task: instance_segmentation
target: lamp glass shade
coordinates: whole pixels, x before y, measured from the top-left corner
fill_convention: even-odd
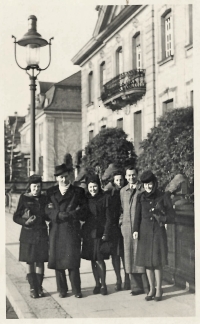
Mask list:
[[[40,57],[40,46],[37,44],[28,44],[26,47],[26,61],[28,66],[33,65],[39,65]]]

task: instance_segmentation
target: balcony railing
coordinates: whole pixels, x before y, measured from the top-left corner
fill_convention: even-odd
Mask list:
[[[112,106],[113,104],[113,100],[114,100],[116,104],[116,99],[119,103],[122,100],[124,100],[123,106],[127,104],[128,100],[130,104],[135,102],[141,98],[145,93],[146,92],[145,71],[144,69],[134,69],[127,72],[122,73],[118,75],[114,78],[112,79],[104,85],[103,86],[103,91],[101,95],[102,100],[106,106]],[[116,106],[116,109],[120,109],[123,107],[117,108]]]

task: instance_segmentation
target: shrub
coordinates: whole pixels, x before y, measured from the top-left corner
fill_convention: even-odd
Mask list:
[[[186,176],[191,184],[193,184],[194,178],[194,157],[193,134],[193,110],[192,106],[187,108],[181,108],[168,112],[158,119],[158,123],[157,127],[152,128],[150,133],[148,133],[147,138],[141,142],[142,153],[138,157],[137,165],[139,170],[143,171],[150,168],[158,178],[160,187],[163,189],[176,174],[180,173]]]
[[[85,155],[83,159],[85,167],[93,167],[99,166],[101,169],[101,173],[103,173],[110,163],[114,163],[122,167],[123,167],[131,162],[134,166],[136,162],[136,156],[132,142],[127,140],[127,135],[122,129],[118,128],[108,128],[100,131],[90,142],[85,148]]]

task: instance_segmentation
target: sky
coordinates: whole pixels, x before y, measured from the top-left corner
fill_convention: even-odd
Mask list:
[[[37,18],[37,30],[48,42],[51,37],[55,37],[52,43],[52,61],[50,67],[45,71],[41,72],[37,79],[41,81],[58,82],[82,69],[78,66],[73,65],[71,60],[78,52],[92,37],[96,24],[98,13],[95,9],[96,5],[95,2],[85,3],[77,1],[61,0],[57,1],[49,0],[44,0],[40,1],[36,0],[1,0],[0,27],[1,32],[0,43],[0,66],[1,76],[0,80],[1,100],[1,113],[4,120],[9,115],[13,115],[16,110],[19,116],[23,116],[27,114],[27,109],[30,103],[30,95],[29,78],[25,71],[21,70],[15,62],[14,55],[14,46],[12,34],[19,40],[28,30],[28,17],[34,14]],[[45,66],[48,61],[48,46],[40,48],[41,58],[41,68]],[[21,65],[25,66],[25,58],[23,51],[25,52],[25,48],[18,46],[18,55]]]

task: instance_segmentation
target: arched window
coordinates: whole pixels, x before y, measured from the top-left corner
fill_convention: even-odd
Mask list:
[[[162,50],[162,59],[164,59],[173,55],[174,54],[173,43],[173,26],[172,13],[171,9],[168,9],[161,17],[161,32]]]
[[[132,46],[133,62],[133,69],[141,69],[142,67],[142,59],[141,42],[141,37],[139,32],[133,37],[132,42]]]
[[[93,71],[91,71],[88,76],[88,103],[91,103],[93,100]]]
[[[118,75],[122,73],[123,73],[123,56],[122,47],[119,47],[116,52],[116,75]]]
[[[101,63],[100,66],[100,93],[104,92],[103,91],[103,86],[105,83],[105,70],[106,68],[105,61]]]

